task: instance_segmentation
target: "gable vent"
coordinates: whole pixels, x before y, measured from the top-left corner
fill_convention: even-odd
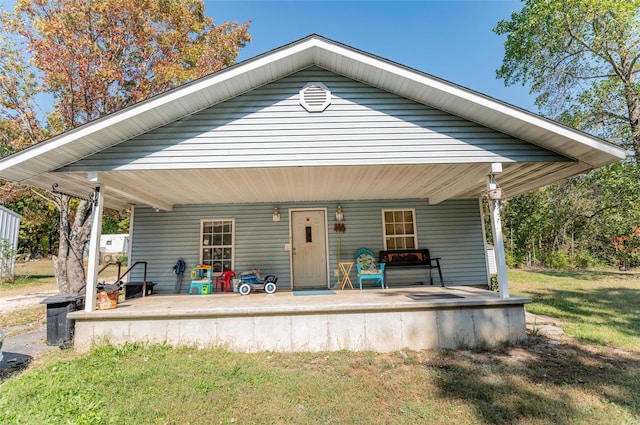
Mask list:
[[[309,82],[299,91],[299,100],[301,105],[309,112],[322,112],[331,104],[331,91],[323,83],[317,82]]]

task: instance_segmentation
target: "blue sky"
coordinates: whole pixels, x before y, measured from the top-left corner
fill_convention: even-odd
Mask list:
[[[508,19],[512,11],[521,9],[521,2],[514,0],[440,0],[389,1],[295,0],[283,1],[261,0],[205,0],[206,14],[219,23],[230,20],[241,22],[252,21],[250,31],[254,41],[240,52],[239,60],[247,59],[315,33],[356,48],[436,76],[520,107],[537,112],[527,88],[519,86],[505,87],[503,81],[496,79],[495,72],[502,62],[504,38],[494,34],[491,30],[500,19]],[[11,0],[0,0],[0,5],[10,10],[15,2]]]
[[[242,22],[252,21],[250,31],[254,41],[241,51],[239,60],[246,59],[315,33],[353,47],[422,71],[512,104],[535,112],[534,99],[525,87],[517,86],[505,87],[503,81],[496,79],[495,71],[502,64],[504,39],[491,31],[499,19],[508,19],[512,11],[521,9],[521,2],[513,0],[486,0],[464,1],[460,0],[370,1],[311,0],[283,1],[205,0],[207,16],[212,16],[217,23],[230,20]]]

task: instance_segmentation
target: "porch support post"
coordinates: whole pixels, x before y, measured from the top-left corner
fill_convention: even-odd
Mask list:
[[[500,199],[492,199],[491,191],[499,189],[492,172],[487,178],[487,188],[489,195],[489,204],[491,219],[492,231],[495,257],[496,261],[497,272],[499,292],[501,298],[509,298],[509,292],[506,268],[506,262],[503,239],[502,227],[500,215]]]
[[[100,191],[100,186],[95,186],[95,201],[94,205],[89,248],[86,288],[85,311],[90,312],[96,309],[98,274],[100,247],[101,230],[103,211],[103,197]]]

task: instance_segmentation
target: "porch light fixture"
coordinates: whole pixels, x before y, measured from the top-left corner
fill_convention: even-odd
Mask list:
[[[336,209],[336,221],[340,222],[344,221],[343,209],[342,208],[339,204]]]
[[[487,188],[487,197],[492,201],[499,201],[503,199],[503,191],[501,187],[499,187],[494,175],[490,173]]]
[[[501,200],[502,198],[502,189],[500,188],[496,188],[488,191],[488,195],[489,199],[494,201]]]
[[[272,217],[273,222],[279,222],[280,220],[280,213],[278,208],[276,206],[273,210]]]

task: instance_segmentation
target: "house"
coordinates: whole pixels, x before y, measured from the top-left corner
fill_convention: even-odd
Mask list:
[[[395,313],[417,326],[412,333],[440,332],[438,346],[449,346],[460,340],[454,326],[486,330],[471,338],[472,344],[486,342],[487,334],[498,335],[492,340],[520,338],[524,333],[524,299],[509,296],[499,214],[499,201],[625,158],[625,150],[597,138],[449,82],[314,34],[67,132],[0,161],[0,178],[47,188],[58,182],[63,191],[84,196],[95,191],[97,196],[88,279],[86,311],[73,314],[82,335],[97,339],[99,321],[125,320],[122,312],[94,312],[102,205],[117,209],[131,208],[130,261],[145,261],[147,279],[155,283],[155,293],[173,293],[175,278],[170,269],[181,258],[189,268],[204,262],[218,271],[258,269],[278,276],[278,295],[286,291],[337,287],[340,261],[353,261],[354,251],[363,246],[373,251],[428,247],[432,256],[440,257],[445,286],[475,294],[478,285],[487,285],[489,275],[483,215],[491,214],[500,293],[475,295],[461,303],[412,304],[405,308],[418,315],[429,309],[438,313],[427,327],[423,315],[407,319],[408,311]],[[368,304],[363,297],[339,308],[330,300],[323,310],[291,296],[279,307],[256,307],[263,321],[242,322],[252,337],[238,344],[223,339],[231,316],[238,325],[253,308],[193,313],[185,308],[191,327],[217,342],[241,349],[398,349],[406,340],[382,347],[375,346],[375,338],[358,338],[361,323],[397,323],[373,314],[387,315],[394,301],[388,296]],[[271,344],[264,334],[273,339],[277,328],[300,329],[290,316],[304,310],[340,335],[329,345]],[[391,291],[427,280],[422,269],[390,270],[386,279]],[[138,318],[147,325],[162,316],[159,305],[145,299],[147,311]],[[188,331],[167,325],[157,339],[183,341]],[[124,329],[117,339],[112,323],[110,336],[120,341],[134,336]],[[448,325],[454,335],[450,342],[441,334]],[[403,346],[428,347],[428,340]],[[489,210],[484,212],[482,201],[489,196]],[[347,314],[349,326],[337,332]],[[134,279],[142,280],[142,270],[134,270]],[[131,307],[125,319],[134,320]],[[325,319],[336,311],[340,317]],[[194,333],[187,342],[201,338]],[[139,334],[148,337],[148,328]]]

